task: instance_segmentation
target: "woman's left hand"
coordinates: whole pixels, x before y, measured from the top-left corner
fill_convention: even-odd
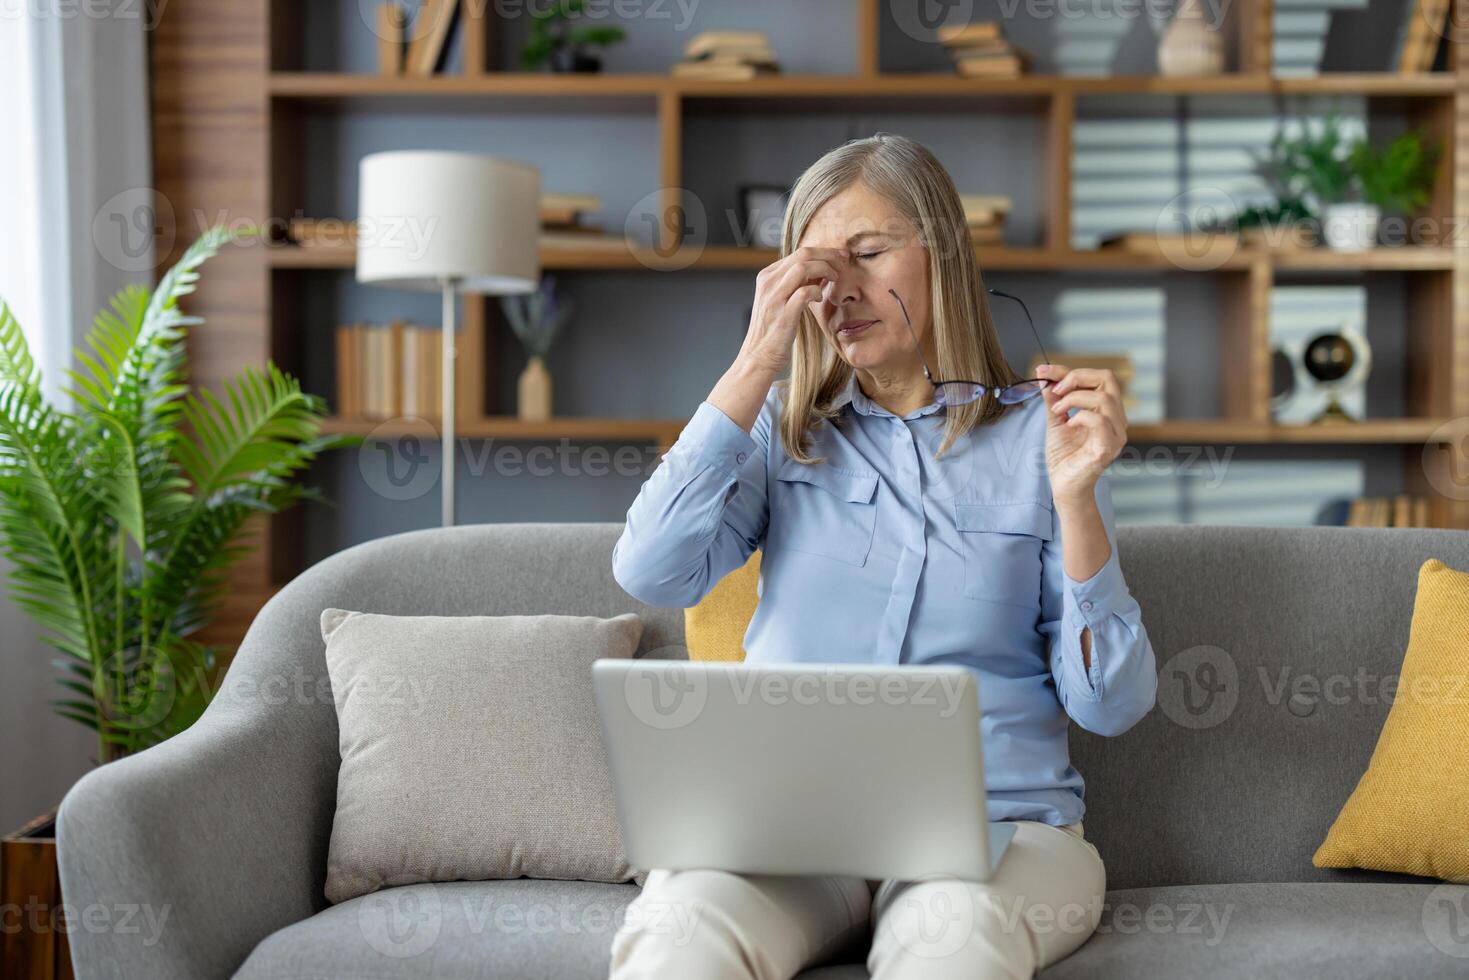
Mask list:
[[[1046,457],[1053,497],[1059,500],[1092,500],[1097,480],[1126,444],[1126,417],[1121,401],[1121,385],[1110,369],[1070,368],[1056,363],[1039,367],[1037,376],[1053,381],[1042,390],[1047,409]],[[1068,418],[1067,413],[1073,407],[1081,410]]]

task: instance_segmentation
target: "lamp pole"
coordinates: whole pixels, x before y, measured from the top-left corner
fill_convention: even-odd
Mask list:
[[[442,446],[441,452],[442,508],[441,522],[446,528],[455,524],[456,421],[455,318],[455,295],[459,284],[456,278],[443,278],[442,283],[442,390],[443,398],[441,410]]]

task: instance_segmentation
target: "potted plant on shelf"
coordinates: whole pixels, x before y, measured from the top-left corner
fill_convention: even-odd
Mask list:
[[[1375,150],[1367,140],[1360,140],[1349,151],[1349,163],[1372,221],[1374,243],[1382,214],[1395,213],[1410,215],[1428,203],[1440,150],[1439,146],[1427,143],[1421,129],[1399,135],[1382,151]]]
[[[530,36],[520,53],[520,67],[525,70],[534,70],[547,63],[553,72],[599,72],[602,60],[585,52],[584,48],[590,46],[606,46],[625,40],[626,34],[621,28],[600,26],[590,27],[575,27],[584,8],[584,0],[559,0],[548,9],[537,10],[532,14]]]
[[[1320,217],[1306,199],[1311,188],[1306,174],[1298,165],[1295,145],[1284,138],[1283,132],[1278,129],[1264,153],[1251,147],[1246,150],[1255,162],[1251,170],[1263,180],[1274,199],[1272,203],[1252,205],[1239,211],[1226,222],[1229,228],[1238,232],[1243,243],[1270,246],[1309,246],[1317,243]]]
[[[205,389],[190,394],[186,374],[185,328],[202,322],[181,312],[179,299],[194,291],[199,265],[240,234],[217,228],[205,233],[151,291],[138,285],[120,290],[95,320],[70,375],[74,412],[53,407],[42,394],[40,373],[9,307],[0,301],[0,539],[11,562],[11,595],[42,630],[42,640],[55,649],[63,697],[52,702],[56,712],[97,732],[99,764],[147,748],[189,727],[203,712],[211,694],[217,648],[191,638],[210,618],[227,585],[226,571],[249,550],[233,541],[249,516],[280,511],[305,498],[322,499],[292,479],[323,450],[359,443],[359,437],[317,435],[325,404],[268,361],[263,371],[247,368],[225,387],[224,401]],[[4,840],[5,853],[26,859],[4,862],[4,877],[34,872],[34,881],[3,881],[4,894],[35,894],[56,889],[53,811]],[[65,959],[65,939],[52,936],[6,937],[21,954],[54,963]]]
[[[501,296],[499,301],[511,327],[526,351],[529,360],[518,381],[518,418],[525,420],[547,420],[552,414],[552,381],[545,364],[545,358],[553,341],[570,318],[575,306],[570,300],[558,296],[556,278],[549,274],[542,278],[537,290],[530,294]]]
[[[1279,131],[1272,142],[1270,155],[1263,165],[1284,192],[1300,200],[1313,199],[1327,247],[1342,249],[1367,249],[1377,245],[1379,222],[1384,210],[1412,211],[1426,202],[1438,149],[1426,147],[1419,133],[1405,133],[1379,154],[1365,138],[1348,139],[1343,136],[1337,112],[1327,114],[1318,135],[1303,121],[1301,136],[1288,139]]]

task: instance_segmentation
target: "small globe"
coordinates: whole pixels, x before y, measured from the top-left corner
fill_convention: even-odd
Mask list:
[[[1318,336],[1311,340],[1303,352],[1306,370],[1319,382],[1332,382],[1341,380],[1351,371],[1356,359],[1356,353],[1351,343],[1340,334],[1329,333]]]

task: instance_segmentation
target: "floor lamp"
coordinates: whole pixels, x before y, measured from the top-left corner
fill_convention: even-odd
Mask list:
[[[391,151],[366,155],[360,163],[356,276],[357,282],[409,290],[441,292],[443,301],[442,388],[442,524],[449,527],[455,523],[455,294],[507,295],[534,292],[540,283],[539,243],[541,180],[539,170],[522,162],[465,153],[433,151]]]

